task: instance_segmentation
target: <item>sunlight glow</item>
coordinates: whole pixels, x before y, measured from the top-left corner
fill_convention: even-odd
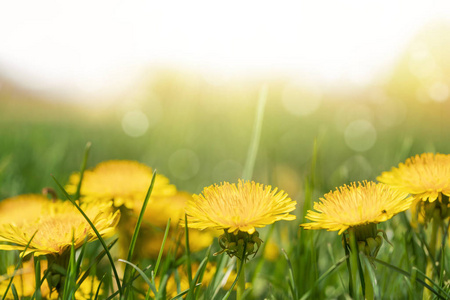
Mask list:
[[[433,20],[450,19],[450,2],[444,0],[434,1],[432,5],[425,1],[396,2],[390,1],[364,2],[355,0],[335,1],[330,0],[312,1],[241,1],[233,0],[222,3],[204,0],[184,1],[126,1],[112,0],[64,2],[53,0],[34,1],[19,0],[0,5],[0,73],[33,89],[48,90],[64,90],[68,92],[92,94],[118,90],[129,85],[147,68],[166,66],[203,72],[207,78],[222,80],[231,76],[287,73],[292,75],[307,74],[310,78],[325,82],[345,81],[355,84],[368,84],[376,74],[384,71],[399,55],[422,26]],[[410,67],[420,73],[429,72],[423,69],[423,59],[420,52]]]

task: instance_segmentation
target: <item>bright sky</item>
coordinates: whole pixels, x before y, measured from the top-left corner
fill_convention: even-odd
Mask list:
[[[223,77],[260,72],[286,72],[307,74],[313,78],[325,81],[345,80],[365,82],[397,58],[407,44],[424,25],[435,20],[450,19],[450,0],[426,1],[372,1],[350,0],[269,1],[233,0],[224,1],[198,0],[183,1],[117,0],[79,0],[75,1],[45,0],[36,1],[15,0],[0,2],[0,73],[30,88],[45,90],[58,90],[86,94],[118,89],[128,85],[149,65],[168,65],[177,68],[198,70],[207,74],[211,72]]]

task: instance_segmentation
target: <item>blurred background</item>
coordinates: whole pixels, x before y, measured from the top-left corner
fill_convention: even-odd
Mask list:
[[[380,1],[373,3],[354,1],[163,1],[89,1],[63,2],[50,0],[36,1],[20,0],[0,3],[0,199],[24,193],[38,193],[44,186],[54,186],[50,173],[64,183],[71,173],[79,170],[86,143],[92,142],[88,168],[108,159],[131,159],[146,163],[168,177],[180,189],[198,194],[204,186],[223,181],[236,181],[241,176],[251,138],[259,93],[264,85],[268,88],[260,145],[253,179],[285,189],[294,199],[301,199],[305,180],[310,173],[315,142],[317,151],[316,177],[319,194],[354,180],[375,180],[376,176],[412,155],[428,151],[450,153],[449,131],[450,93],[450,3],[446,1]]]

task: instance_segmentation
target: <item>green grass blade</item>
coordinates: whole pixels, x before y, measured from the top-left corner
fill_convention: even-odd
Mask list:
[[[75,271],[76,269],[76,274],[75,278],[78,278],[80,274],[81,269],[81,265],[83,260],[86,248],[87,242],[87,236],[86,236],[81,248],[79,252],[78,257],[76,261],[76,266]]]
[[[294,299],[298,299],[298,291],[295,282],[294,275],[293,271],[292,264],[285,250],[283,249],[281,249],[282,252],[287,262],[289,271],[290,286],[293,300]]]
[[[192,283],[192,274],[191,259],[190,255],[189,238],[189,234],[188,225],[187,216],[185,213],[185,240],[186,246],[185,250],[186,254],[186,259],[187,273],[190,287],[189,285],[190,290],[191,289],[193,288]]]
[[[200,265],[199,267],[196,276],[197,278],[197,274],[199,274],[198,279],[194,281],[197,282],[202,283],[203,278],[207,267],[207,264],[209,261],[212,245],[210,245],[207,250],[206,257],[205,256],[206,261],[204,267],[200,268]],[[195,296],[194,294],[194,299],[199,299],[199,297],[200,289],[196,289]]]
[[[72,238],[72,242],[70,251],[69,264],[67,270],[67,276],[65,276],[63,295],[63,299],[70,299],[72,298],[76,288],[76,273],[75,264],[76,266],[75,257],[75,253],[73,237]],[[72,285],[75,284],[75,286]]]
[[[97,300],[101,290],[101,286],[106,275],[105,273],[100,280],[100,281],[95,294],[94,300]]]
[[[146,300],[150,299],[150,295],[151,289],[149,288],[146,293],[145,298],[145,300]]]
[[[137,240],[141,225],[145,212],[148,203],[153,189],[156,177],[156,170],[154,170],[152,176],[151,182],[141,208],[140,212],[133,234],[130,244],[127,257],[127,261],[131,261],[133,256],[134,250]],[[129,280],[131,276],[130,271],[131,273],[131,267],[128,263],[125,268],[123,280],[124,284]],[[130,287],[126,289],[124,289],[123,294],[124,299],[127,299],[131,288],[131,284]]]
[[[368,271],[363,274],[368,274],[368,276],[364,279],[371,281],[367,284],[372,286],[374,299],[381,299],[380,294],[379,288],[374,270],[372,265],[366,255],[362,254],[361,255],[362,261],[364,265],[364,269]]]
[[[332,243],[328,243],[327,246],[328,253],[333,264],[333,265],[336,264],[335,257],[331,244]],[[345,286],[344,281],[340,273],[338,273],[338,275],[339,281],[343,290],[345,290]]]
[[[442,293],[448,298],[446,299],[450,299],[450,294],[446,293],[446,291],[445,290],[441,288],[439,284],[434,282],[430,277],[426,276],[427,275],[415,267],[413,267],[413,270],[420,274],[426,279],[430,282]]]
[[[40,278],[40,257],[38,256],[34,258],[35,272],[35,287],[36,285],[35,295],[37,300],[41,300],[42,296],[41,291],[41,286],[43,282],[43,279]],[[47,275],[50,274],[50,273],[51,272],[47,272]],[[48,271],[51,269],[49,268],[48,268]]]
[[[47,270],[45,270],[44,275],[40,280],[39,283],[39,285],[36,285],[36,289],[31,298],[31,300],[34,300],[35,296],[38,300],[38,295],[40,300],[41,295],[40,294],[40,288],[43,282],[46,280],[50,273],[50,271],[53,267],[54,266],[54,262],[52,262],[47,266]],[[39,266],[39,273],[35,273],[37,274],[40,274],[40,264]],[[35,259],[35,266],[36,264],[36,259],[39,259],[39,257],[38,257],[36,258]],[[37,276],[36,274],[36,278],[38,278]],[[36,270],[36,267],[35,268]]]
[[[19,300],[19,296],[16,289],[14,283],[13,285],[12,283],[11,288],[13,294],[14,300]]]
[[[374,261],[387,267],[409,278],[411,277],[411,274],[406,271],[399,268],[390,264],[375,258]],[[438,298],[443,299],[450,299],[450,295],[449,295],[446,293],[445,292],[446,297],[444,297],[437,293],[437,291],[435,290],[429,285],[424,281],[419,278],[416,277],[416,281],[422,285],[436,295]]]
[[[222,272],[222,270],[226,267],[228,260],[228,256],[222,255],[221,255],[216,265],[216,271],[214,274],[210,284],[208,286],[206,292],[206,298],[209,299],[214,299],[220,289],[220,284],[223,280],[223,276],[219,276]]]
[[[110,300],[114,299],[118,294],[119,296],[119,291],[117,290],[109,295],[105,300]],[[134,280],[135,280],[142,275],[138,274],[132,278],[133,279],[129,282],[123,285],[124,289],[125,288],[132,284]],[[143,271],[144,273],[150,269],[151,265],[148,265]]]
[[[308,299],[311,295],[315,287],[316,286],[323,280],[333,273],[344,261],[348,261],[348,256],[346,255],[337,262],[331,267],[322,275],[321,275],[315,283],[313,287],[300,298],[302,300]]]
[[[170,227],[171,219],[169,218],[167,223],[163,239],[160,250],[158,256],[157,261],[155,267],[153,271],[155,275],[156,275],[160,264],[164,249],[165,245],[165,241],[166,242]]]
[[[208,256],[204,258],[200,264],[195,276],[194,276],[192,285],[194,288],[189,290],[188,294],[186,298],[187,300],[191,299],[195,299],[194,294],[196,285],[197,286],[198,279],[202,278],[204,272],[206,268],[206,265],[209,259],[209,254]]]
[[[357,260],[358,272],[362,289],[363,299],[366,299],[366,286],[364,274],[359,253],[359,252],[356,247],[355,249]],[[353,245],[357,247],[356,244],[356,239]]]
[[[175,269],[173,273],[174,273],[174,279],[176,284],[177,290],[178,295],[180,292],[181,294],[181,279],[179,275],[179,273],[177,269]]]
[[[79,286],[83,283],[85,279],[89,277],[90,273],[90,270],[101,261],[101,259],[105,256],[106,252],[105,250],[102,250],[95,258],[91,264],[88,267],[83,274],[78,280],[77,285]],[[118,240],[118,238],[117,238],[114,240],[107,246],[108,250],[108,251],[115,245]]]
[[[444,234],[442,236],[441,246],[439,251],[438,258],[439,262],[440,260],[439,267],[439,286],[441,286],[444,284],[445,264],[445,250],[447,243],[447,239],[449,231],[450,225],[450,219],[446,227],[445,225],[443,229]]]
[[[80,172],[80,179],[78,183],[76,192],[73,199],[78,200],[80,196],[81,187],[85,169],[86,169],[87,162],[91,146],[91,142],[88,142],[86,145],[82,164]]]
[[[190,290],[191,289],[187,289],[183,291],[175,296],[176,297],[171,298],[171,300],[173,300],[178,299],[187,294]],[[201,285],[200,283],[198,284],[196,284],[195,287],[197,287]]]
[[[245,180],[251,180],[253,176],[253,172],[258,150],[262,130],[262,126],[266,101],[267,99],[268,89],[265,84],[261,89],[258,101],[257,111],[253,130],[251,140],[250,146],[248,152],[247,157],[244,168],[242,178]]]
[[[124,263],[125,263],[129,265],[135,269],[144,280],[149,286],[152,290],[155,295],[157,294],[156,288],[144,272],[144,271],[139,268],[139,267],[128,261],[121,259],[117,260]],[[127,282],[128,285],[131,286],[131,282]]]
[[[123,293],[121,285],[119,276],[116,268],[115,267],[114,262],[110,253],[104,240],[92,222],[89,218],[75,201],[71,198],[67,192],[54,176],[52,174],[52,177],[58,186],[64,194],[69,201],[74,205],[83,216],[89,224],[95,233],[98,239],[102,245],[105,250],[115,277],[117,286],[121,297]]]
[[[164,273],[163,275],[162,273],[162,278],[161,278],[159,287],[158,288],[158,292],[155,297],[155,300],[162,300],[166,298],[166,290],[168,281],[170,277],[170,274],[166,273]]]

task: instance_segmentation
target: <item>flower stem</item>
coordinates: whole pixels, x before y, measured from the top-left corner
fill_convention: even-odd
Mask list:
[[[237,292],[237,298],[235,299],[239,300],[243,299],[242,297],[245,291],[245,256],[242,260],[238,258],[236,261],[237,265],[237,270],[240,270],[240,274],[238,279]]]
[[[343,244],[345,253],[347,258],[346,261],[348,271],[349,279],[348,281],[349,285],[349,294],[352,299],[354,296],[354,288],[353,281],[352,270],[350,262],[351,256],[350,258],[349,246],[346,239],[345,234],[343,236]]]
[[[429,245],[429,254],[427,259],[426,276],[431,279],[434,279],[434,266],[436,258],[436,247],[438,243],[438,237],[440,229],[440,222],[441,220],[436,211],[432,219],[432,227]],[[425,290],[423,295],[423,299],[427,299],[431,296],[428,290]],[[431,283],[427,280],[425,281],[429,284]]]

